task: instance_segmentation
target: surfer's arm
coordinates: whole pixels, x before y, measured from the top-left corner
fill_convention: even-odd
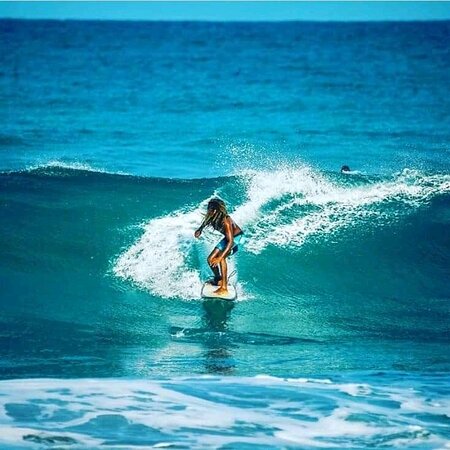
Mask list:
[[[197,238],[199,238],[205,226],[203,221],[199,228],[195,231],[194,236]]]

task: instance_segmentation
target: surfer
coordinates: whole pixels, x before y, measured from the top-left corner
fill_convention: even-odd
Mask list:
[[[218,243],[210,254],[207,259],[209,265],[214,274],[214,280],[211,280],[211,284],[218,286],[218,289],[213,293],[218,294],[226,294],[228,291],[227,268],[227,263],[226,258],[231,254],[237,253],[238,245],[243,243],[244,235],[242,230],[233,220],[228,214],[225,204],[220,198],[214,198],[209,201],[206,214],[199,228],[195,231],[194,236],[199,239],[204,228],[209,225],[226,236]]]
[[[341,173],[347,173],[351,171],[350,167],[347,165],[343,165],[341,168]]]

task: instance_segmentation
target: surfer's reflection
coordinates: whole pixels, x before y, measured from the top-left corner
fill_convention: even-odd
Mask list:
[[[234,307],[234,302],[213,299],[215,300],[206,300],[202,303],[205,312],[203,319],[205,330],[203,343],[206,348],[204,364],[207,373],[222,374],[230,374],[234,372],[235,364],[230,350],[233,346],[232,340],[227,332],[228,327],[227,322],[229,320],[231,312]]]

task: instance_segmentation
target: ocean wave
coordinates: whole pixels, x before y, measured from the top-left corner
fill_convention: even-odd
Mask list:
[[[119,175],[132,176],[125,172],[108,170],[100,167],[96,167],[86,162],[70,162],[58,160],[50,160],[45,162],[33,164],[19,169],[13,169],[1,170],[0,174],[21,174],[26,173],[50,176],[68,176],[68,175],[86,172],[110,175]]]
[[[87,172],[93,174],[106,175],[110,175],[122,177],[126,177],[132,180],[140,181],[145,180],[150,181],[179,183],[196,182],[220,181],[235,178],[235,175],[214,177],[210,178],[180,178],[139,175],[124,171],[118,170],[112,170],[96,166],[87,162],[77,161],[70,162],[59,160],[50,160],[48,161],[29,165],[23,168],[15,169],[6,169],[0,170],[0,175],[23,174],[35,174],[43,176],[56,177],[61,177],[82,174]]]
[[[244,444],[276,449],[294,445],[304,448],[364,448],[405,446],[409,448],[432,449],[448,447],[449,396],[447,376],[417,376],[393,373],[380,375],[366,374],[349,375],[338,378],[280,378],[262,375],[253,377],[226,377],[196,376],[158,380],[112,379],[37,379],[0,381],[3,408],[0,417],[0,446],[34,444],[74,445],[78,448],[89,448],[106,445],[110,448],[172,447],[183,448],[238,448]]]
[[[269,171],[244,171],[239,174],[237,186],[233,183],[234,191],[241,189],[243,201],[233,204],[233,196],[226,185],[213,193],[229,200],[233,218],[244,228],[248,238],[244,248],[247,252],[257,255],[272,246],[294,250],[313,240],[324,242],[342,230],[360,227],[379,228],[393,223],[427,205],[433,198],[450,193],[450,176],[443,174],[429,175],[407,169],[389,178],[377,179],[361,178],[361,182],[347,184],[341,180],[307,166],[282,167]],[[201,283],[202,273],[208,273],[203,262],[209,250],[220,237],[208,232],[200,243],[193,240],[193,233],[200,222],[208,197],[199,206],[183,209],[149,221],[144,227],[144,234],[116,260],[114,271],[117,276],[127,279],[157,295],[165,297],[197,298]],[[238,266],[234,259],[230,259],[235,270]],[[246,294],[240,284],[241,295]]]
[[[121,171],[111,171],[103,168],[95,167],[85,162],[68,162],[57,160],[51,160],[46,162],[33,165],[26,167],[25,171],[32,172],[41,172],[47,169],[54,169],[56,170],[60,169],[70,171],[78,171],[99,173],[103,174],[120,175],[131,175]]]
[[[406,169],[390,179],[359,185],[344,186],[329,180],[324,175],[314,171],[308,167],[287,169],[271,172],[259,172],[251,175],[247,183],[248,200],[236,210],[235,215],[250,228],[250,236],[246,249],[252,252],[258,254],[270,245],[293,248],[302,246],[309,238],[317,236],[321,239],[332,236],[334,232],[361,222],[374,224],[378,226],[389,223],[401,216],[425,204],[434,196],[450,192],[450,175],[424,175],[419,172]],[[394,208],[387,210],[386,205],[396,203]]]

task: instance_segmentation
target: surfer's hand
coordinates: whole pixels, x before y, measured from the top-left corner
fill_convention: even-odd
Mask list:
[[[221,258],[220,257],[216,257],[211,259],[211,263],[210,263],[212,267],[215,267],[219,265],[221,260]]]
[[[199,229],[197,229],[194,234],[195,238],[199,238],[201,234],[201,230]]]

